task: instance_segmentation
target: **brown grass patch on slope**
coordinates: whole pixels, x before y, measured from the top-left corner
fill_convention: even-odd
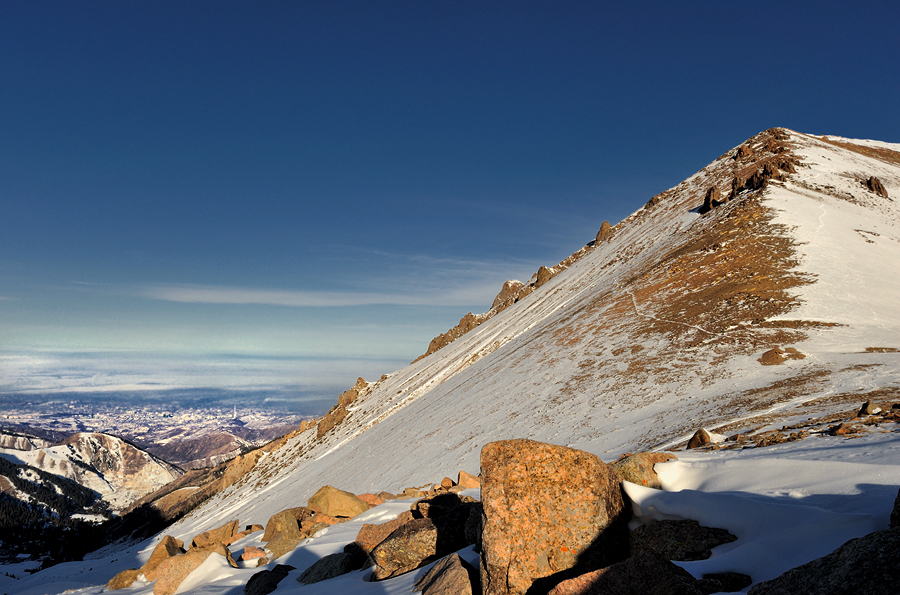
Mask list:
[[[877,159],[893,165],[900,165],[900,152],[885,148],[860,145],[843,141],[832,140],[824,137],[812,137],[828,144],[855,152],[871,158]]]

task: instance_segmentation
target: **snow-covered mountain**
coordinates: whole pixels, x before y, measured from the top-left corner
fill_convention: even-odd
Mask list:
[[[725,154],[677,186],[652,198],[645,206],[612,228],[612,234],[533,292],[438,351],[370,385],[362,397],[348,406],[345,419],[320,438],[310,429],[259,462],[243,484],[211,500],[184,522],[210,522],[223,511],[255,523],[280,509],[288,493],[292,502],[303,501],[319,487],[330,482],[357,493],[422,484],[460,468],[477,471],[481,445],[500,438],[528,438],[580,448],[611,460],[625,452],[667,447],[680,443],[701,426],[729,432],[841,410],[874,396],[900,396],[900,207],[891,197],[900,196],[900,145],[802,134],[773,128]],[[761,355],[777,347],[798,350],[778,365],[763,365]],[[717,188],[723,201],[735,190],[735,196],[705,214],[699,213],[710,188]],[[886,188],[886,198],[866,187],[873,176]]]
[[[461,469],[478,473],[481,446],[497,439],[526,438],[587,450],[608,462],[627,452],[681,446],[700,426],[727,435],[777,427],[854,408],[865,400],[900,400],[900,190],[900,145],[804,134],[772,128],[729,151],[679,185],[660,194],[558,266],[544,269],[527,283],[505,285],[506,294],[489,313],[460,322],[464,330],[434,344],[430,354],[371,384],[358,383],[317,426],[293,434],[279,447],[271,450],[240,480],[207,501],[166,531],[184,540],[237,517],[242,524],[262,523],[279,510],[302,505],[322,485],[331,484],[354,493],[392,491],[436,481]],[[900,466],[885,454],[897,451],[896,427],[886,435],[841,457],[842,475],[826,486],[795,466],[831,471],[811,462],[822,453],[810,447],[760,449],[758,470],[741,451],[728,451],[745,462],[744,468],[713,453],[689,454],[662,474],[665,488],[798,495],[829,489],[849,494],[863,484],[900,485]],[[221,590],[209,585],[204,592],[225,593],[252,571],[216,569],[224,577]],[[876,527],[888,517],[880,509],[831,539]],[[792,545],[794,555],[779,563],[801,563],[805,554]],[[340,550],[323,546],[307,550],[318,555]],[[65,589],[92,583],[86,574],[83,582],[65,582]],[[144,560],[152,547],[128,555]],[[654,497],[634,492],[637,505]],[[763,480],[765,466],[781,475]],[[882,500],[861,498],[855,502],[869,505]],[[854,457],[865,457],[866,464],[854,467]],[[28,593],[57,591],[29,587]]]
[[[55,446],[37,445],[35,439],[26,439],[10,435],[3,443],[9,447],[0,448],[0,456],[15,464],[28,466],[72,480],[85,487],[96,492],[110,505],[110,509],[115,512],[123,510],[140,497],[156,490],[180,476],[182,471],[117,437],[99,433],[78,433]]]

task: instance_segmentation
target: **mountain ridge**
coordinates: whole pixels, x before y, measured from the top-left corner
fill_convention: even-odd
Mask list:
[[[839,155],[883,180],[890,194],[896,194],[900,181],[894,165],[784,129],[770,129],[740,144],[677,186],[651,198],[646,205],[615,226],[611,241],[602,242],[531,294],[430,355],[369,385],[366,397],[347,405],[343,419],[322,435],[309,431],[297,433],[281,448],[264,457],[247,477],[204,505],[196,514],[199,520],[221,505],[251,519],[275,512],[270,505],[271,477],[301,500],[323,484],[342,478],[344,488],[356,492],[423,484],[446,468],[476,469],[479,447],[494,437],[525,437],[567,444],[611,459],[631,450],[667,447],[686,439],[698,426],[751,425],[752,418],[830,390],[828,382],[860,397],[852,365],[832,370],[817,356],[766,367],[756,360],[773,347],[800,347],[814,335],[820,338],[843,324],[819,316],[795,317],[803,291],[820,281],[821,273],[804,269],[791,221],[782,222],[778,204],[772,204],[771,194],[788,189],[793,200],[803,192],[813,192],[818,200],[848,202],[815,180],[834,177],[846,181],[851,194],[887,210],[891,217],[880,224],[894,226],[898,219],[892,200],[877,196],[843,172],[815,169],[813,160]],[[699,212],[710,186],[730,199],[703,216]],[[865,355],[883,368],[875,384],[884,383],[897,358]],[[797,174],[778,170],[766,178],[766,164],[790,162]],[[898,147],[884,143],[879,149],[895,153]],[[226,505],[240,492],[243,503]],[[467,406],[478,414],[464,416]],[[412,471],[409,460],[421,465]]]

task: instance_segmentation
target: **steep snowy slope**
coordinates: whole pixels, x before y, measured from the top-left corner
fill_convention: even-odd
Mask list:
[[[225,516],[261,523],[278,510],[304,502],[320,486],[328,482],[358,493],[423,484],[459,468],[477,472],[480,446],[494,439],[524,437],[581,448],[610,461],[624,452],[675,445],[701,426],[732,432],[843,409],[868,398],[897,396],[900,367],[900,287],[900,208],[891,197],[900,196],[900,145],[811,136],[774,128],[733,149],[681,184],[661,194],[613,229],[613,234],[533,293],[442,349],[371,385],[363,398],[351,404],[346,419],[319,439],[313,428],[264,458],[245,479],[188,516],[175,531],[189,532]],[[762,365],[761,356],[775,347],[796,349],[776,358],[780,365]],[[701,215],[705,196],[715,186],[722,204]],[[889,197],[872,192],[865,183],[875,175]]]

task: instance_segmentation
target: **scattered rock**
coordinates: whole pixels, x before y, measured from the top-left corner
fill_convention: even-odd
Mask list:
[[[367,553],[371,551],[394,531],[414,518],[412,511],[404,511],[396,518],[383,524],[364,524],[357,535],[355,542],[362,549]]]
[[[245,533],[250,534],[259,531],[263,531],[264,529],[263,525],[257,524],[253,524],[251,525],[247,525],[245,528]]]
[[[456,484],[464,489],[481,488],[481,482],[478,476],[465,472],[467,471],[460,470]]]
[[[828,555],[788,571],[774,579],[756,584],[749,590],[748,595],[794,595],[800,593],[832,594],[843,593],[864,593],[868,595],[895,595],[900,581],[900,530],[882,530],[847,542]]]
[[[201,565],[210,555],[215,554],[223,555],[232,567],[237,567],[228,548],[218,543],[209,546],[190,549],[187,553],[171,557],[163,561],[156,569],[156,581],[153,588],[154,595],[173,595],[182,581],[195,569]]]
[[[701,428],[697,430],[690,440],[688,441],[687,448],[690,449],[697,448],[709,444],[712,440],[711,436],[706,430]]]
[[[372,550],[370,556],[375,565],[373,572],[373,580],[384,580],[415,569],[441,556],[454,551],[440,551],[438,541],[438,529],[430,518],[411,520],[398,528]]]
[[[128,569],[122,571],[114,576],[106,585],[106,590],[109,591],[123,589],[131,586],[143,572],[139,569]]]
[[[890,517],[890,527],[893,529],[900,529],[900,491],[898,491]]]
[[[357,495],[357,497],[361,500],[367,504],[371,507],[374,507],[384,503],[386,499],[381,496],[369,493]]]
[[[217,543],[223,543],[234,536],[239,531],[239,521],[235,519],[213,530],[204,532],[196,536],[192,539],[191,548],[196,548],[205,547]]]
[[[365,560],[365,556],[360,557],[357,553],[339,552],[322,557],[303,572],[297,580],[302,584],[309,585],[336,577],[359,569]]]
[[[290,571],[296,569],[292,566],[279,564],[270,570],[265,570],[254,574],[248,581],[244,588],[244,595],[267,595],[276,590],[278,583],[286,577]]]
[[[661,453],[643,452],[626,456],[611,464],[612,467],[622,479],[640,485],[656,489],[662,489],[659,479],[654,469],[654,464],[678,459],[675,455],[668,453]]]
[[[594,455],[579,450],[522,439],[488,443],[481,451],[483,517],[481,565],[481,582],[484,595],[523,594],[533,587],[545,592],[561,580],[588,569],[606,566],[628,555],[628,521],[631,508],[625,506],[618,477],[613,470]]]
[[[752,151],[748,145],[741,145],[737,150],[735,154],[735,160],[751,156],[752,155]]]
[[[873,192],[883,197],[888,198],[888,194],[881,181],[875,176],[870,176],[866,182],[867,188]]]
[[[281,538],[293,538],[300,539],[304,537],[301,531],[301,523],[314,515],[313,511],[306,507],[296,507],[281,511],[272,516],[267,523],[264,534],[260,540],[268,542]]]
[[[612,226],[609,222],[605,220],[602,224],[595,238],[595,245],[599,244],[609,238],[612,234]]]
[[[240,557],[244,561],[257,558],[261,558],[265,557],[265,551],[261,548],[254,546],[245,546],[244,550]]]
[[[441,480],[440,486],[445,489],[452,488],[455,484],[452,479],[446,477]]]
[[[613,565],[581,575],[575,578],[562,582],[549,592],[549,595],[704,595],[696,581],[687,571],[654,552],[645,552]]]
[[[442,559],[430,570],[415,582],[413,591],[421,591],[425,595],[470,595],[481,592],[476,569],[470,565],[456,554],[452,554]]]
[[[338,518],[352,518],[368,510],[370,506],[365,502],[352,493],[338,489],[329,485],[321,487],[309,500],[307,507],[315,512]]]
[[[758,360],[763,365],[778,365],[789,359],[784,355],[784,351],[779,347],[775,347],[765,352],[764,352]]]
[[[873,415],[881,412],[881,408],[876,405],[870,401],[864,402],[856,415],[860,417],[866,415]]]
[[[669,560],[680,561],[707,560],[712,554],[711,549],[720,545],[734,541],[738,538],[724,529],[705,527],[693,520],[662,520],[639,526],[630,533],[630,544],[632,556],[644,552],[656,552]]]
[[[159,565],[167,559],[185,553],[183,546],[183,542],[167,534],[155,548],[148,560],[141,569],[146,578],[150,581],[156,580],[156,570]]]

